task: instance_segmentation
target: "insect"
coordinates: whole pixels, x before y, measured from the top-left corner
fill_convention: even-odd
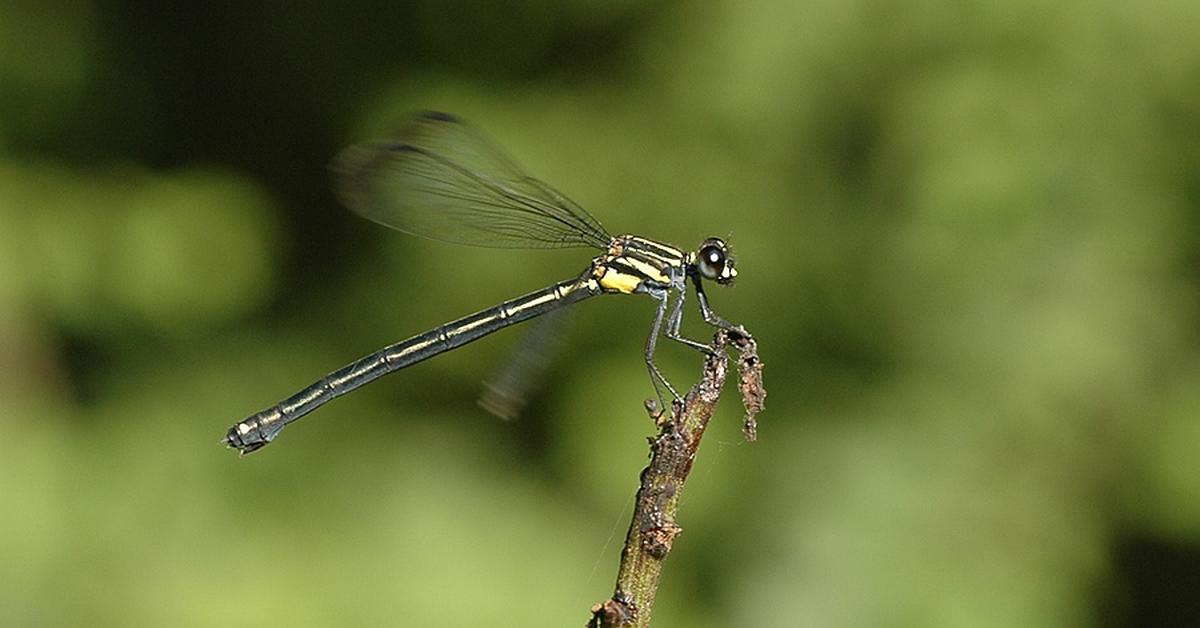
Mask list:
[[[471,125],[450,114],[427,112],[414,117],[395,140],[354,145],[334,161],[340,199],[352,210],[370,220],[409,234],[460,244],[502,248],[545,248],[590,247],[602,250],[582,274],[459,319],[381,349],[331,373],[267,409],[252,414],[229,429],[223,442],[245,454],[266,446],[289,424],[319,407],[386,374],[398,371],[507,327],[600,294],[646,294],[658,301],[644,359],[659,400],[664,387],[675,400],[680,396],[654,363],[655,345],[660,335],[707,353],[708,345],[679,335],[688,283],[693,285],[701,314],[706,323],[748,338],[750,334],[712,312],[702,282],[730,283],[738,275],[730,248],[720,238],[708,238],[694,251],[685,251],[659,241],[635,235],[610,235],[590,213],[541,181],[530,176]]]

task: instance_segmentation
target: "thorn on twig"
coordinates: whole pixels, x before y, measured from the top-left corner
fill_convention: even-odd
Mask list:
[[[661,560],[671,551],[674,539],[683,531],[682,527],[670,520],[664,520],[660,524],[642,532],[642,547],[651,557]]]
[[[631,625],[636,621],[637,615],[636,605],[631,600],[625,599],[617,600],[626,597],[619,595],[602,603],[595,604],[591,609],[593,615],[587,626],[591,628],[611,628]]]
[[[661,427],[664,421],[664,416],[666,416],[665,409],[660,406],[657,400],[652,398],[647,398],[644,402],[644,406],[650,418],[654,421],[656,426]]]

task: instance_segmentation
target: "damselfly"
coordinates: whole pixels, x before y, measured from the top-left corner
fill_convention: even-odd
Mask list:
[[[383,375],[400,370],[514,324],[599,294],[647,294],[658,301],[644,356],[659,401],[664,386],[675,400],[680,396],[654,363],[655,342],[660,334],[701,351],[710,351],[706,344],[679,335],[688,281],[694,285],[701,315],[708,324],[748,337],[748,333],[712,312],[701,279],[727,285],[737,274],[729,247],[719,238],[705,239],[695,251],[687,252],[665,243],[633,235],[611,236],[591,214],[546,184],[530,176],[472,126],[449,114],[426,113],[416,116],[395,140],[352,146],[334,161],[340,198],[350,209],[377,223],[418,236],[461,244],[505,248],[592,247],[603,250],[580,275],[454,321],[375,352],[323,377],[297,393],[229,428],[224,442],[246,454],[269,444],[285,426],[324,404]]]

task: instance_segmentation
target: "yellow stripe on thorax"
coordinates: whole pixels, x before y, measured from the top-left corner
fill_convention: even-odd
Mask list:
[[[634,293],[639,284],[643,281],[643,278],[637,275],[622,272],[614,268],[607,266],[598,266],[596,270],[596,278],[599,284],[604,290],[609,291],[630,294]]]
[[[682,251],[669,245],[639,237],[630,235],[621,237],[622,248],[621,255],[637,258],[664,266],[677,266],[683,263],[686,254]]]
[[[622,256],[621,261],[633,267],[651,280],[665,284],[669,284],[670,280],[662,271],[660,267],[630,256]]]

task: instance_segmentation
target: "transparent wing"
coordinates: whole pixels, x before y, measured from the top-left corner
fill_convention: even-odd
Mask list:
[[[350,209],[375,222],[411,234],[454,243],[501,248],[607,247],[611,238],[594,216],[550,187],[523,172],[518,165],[470,125],[448,114],[430,112],[417,115],[395,140],[355,145],[344,152],[333,162],[339,196]]]
[[[509,420],[519,417],[531,397],[544,387],[547,371],[563,348],[568,326],[575,308],[558,308],[545,313],[527,325],[525,334],[508,356],[507,360],[484,381],[484,389],[479,396],[478,405],[499,418]],[[590,264],[576,280],[571,290],[583,288],[583,284],[592,280],[592,270]]]
[[[525,334],[510,352],[506,360],[483,382],[484,388],[478,399],[478,405],[499,418],[509,420],[519,417],[530,399],[543,387],[546,373],[565,345],[565,329],[573,308],[563,308],[546,313],[530,323]]]

